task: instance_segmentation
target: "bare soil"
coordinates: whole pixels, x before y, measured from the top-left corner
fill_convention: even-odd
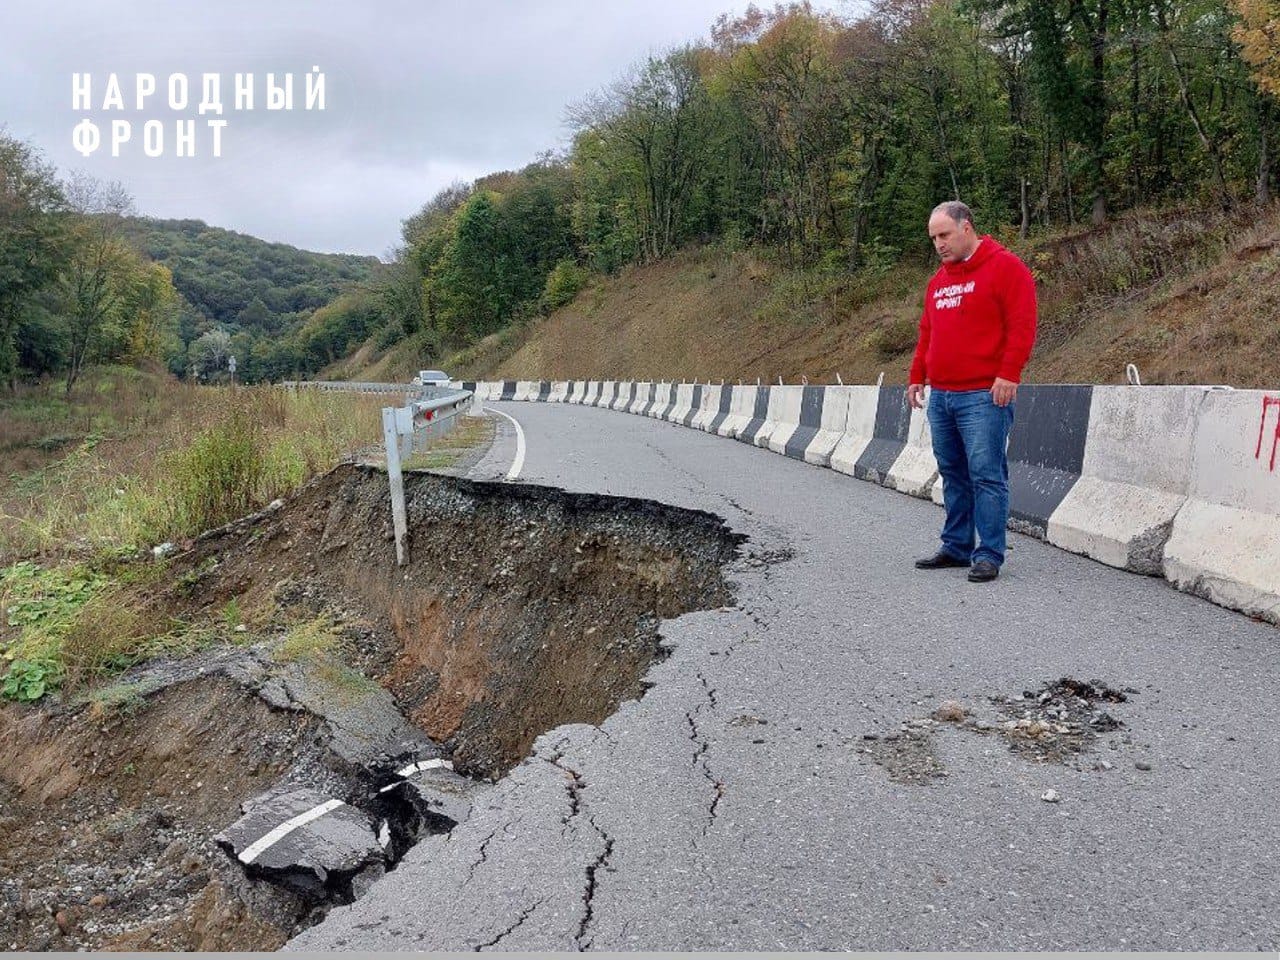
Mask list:
[[[118,700],[68,697],[36,708],[10,704],[0,706],[0,946],[16,949],[272,949],[322,915],[328,903],[316,903],[245,871],[210,839],[240,817],[242,803],[283,785],[312,787],[368,810],[409,728],[425,735],[461,774],[496,779],[527,754],[535,737],[562,722],[600,723],[624,700],[643,695],[647,668],[661,655],[659,620],[730,600],[721,570],[735,555],[740,540],[712,515],[615,497],[575,495],[548,488],[476,483],[424,473],[406,474],[411,559],[405,568],[395,564],[386,476],[373,468],[347,464],[310,483],[292,501],[204,536],[171,560],[161,580],[138,589],[137,603],[162,616],[195,623],[221,618],[231,599],[254,626],[244,646],[215,648],[180,663],[143,665],[121,679],[131,695]],[[290,628],[321,615],[342,633],[330,656],[283,658],[278,654]]]
[[[859,278],[807,279],[753,254],[691,249],[665,260],[598,280],[569,304],[517,336],[503,335],[468,352],[456,374],[487,379],[674,379],[812,382],[874,383],[882,371],[888,383],[905,382],[924,290],[933,263],[902,263],[871,292]],[[1025,373],[1028,382],[1123,383],[1126,363],[1136,363],[1147,383],[1216,383],[1270,389],[1280,377],[1280,205],[1267,210],[1242,213],[1226,228],[1206,212],[1135,214],[1105,226],[1021,243],[1005,238],[1038,274],[1041,328],[1039,342]],[[1164,239],[1182,220],[1194,222],[1168,242]],[[1177,247],[1197,236],[1204,236],[1201,248]]]

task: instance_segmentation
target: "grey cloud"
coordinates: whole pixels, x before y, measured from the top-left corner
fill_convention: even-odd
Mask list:
[[[125,183],[147,215],[193,218],[310,249],[383,254],[398,241],[400,222],[451,180],[522,166],[543,151],[565,146],[565,106],[607,83],[643,56],[704,35],[719,12],[744,10],[746,0],[558,0],[463,3],[386,2],[359,4],[336,0],[208,3],[183,0],[76,0],[49,5],[7,3],[0,45],[0,119],[10,134],[32,140],[64,171],[75,168]],[[71,73],[90,72],[98,100],[109,72],[126,79],[124,114],[92,111],[93,119],[163,120],[170,138],[175,115],[157,95],[143,115],[132,111],[131,82],[136,72],[155,72],[161,84],[170,72],[185,72],[192,80],[192,108],[179,116],[197,119],[199,153],[207,153],[203,117],[196,117],[201,72],[222,74],[224,105],[233,102],[232,75],[239,70],[259,77],[256,110],[224,113],[223,158],[144,158],[139,128],[126,155],[112,159],[104,149],[85,159],[72,148],[71,131],[81,115],[71,109]],[[291,114],[263,110],[266,72],[295,73],[295,108]],[[301,78],[315,64],[326,75],[327,107],[323,113],[303,111]]]

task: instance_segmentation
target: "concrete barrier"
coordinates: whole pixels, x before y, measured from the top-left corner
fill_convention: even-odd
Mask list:
[[[581,401],[582,405],[589,405],[594,406],[598,398],[601,385],[599,381],[586,381],[584,389],[583,396]]]
[[[636,393],[632,403],[626,412],[637,415],[652,402],[652,398],[654,385],[651,381],[638,382]]]
[[[709,419],[705,427],[706,431],[714,434],[723,436],[721,429],[730,414],[735,388],[725,383],[721,388],[719,395],[719,401],[715,411]]]
[[[755,445],[759,445],[757,441],[768,419],[771,387],[767,386],[758,386],[755,390],[750,418],[737,434],[734,439]]]
[[[1187,499],[1174,518],[1171,535],[1164,549],[1164,576],[1178,588],[1280,625],[1280,391],[1209,391],[1201,402],[1193,442]]]
[[[714,385],[708,384],[703,389],[697,411],[691,423],[692,427],[704,432],[708,431],[708,426],[719,410],[721,393],[729,393],[729,388],[722,385]]]
[[[879,403],[879,388],[874,386],[852,386],[847,388],[847,418],[839,440],[831,455],[830,462],[831,468],[845,474],[856,475],[857,464],[874,439]]]
[[[798,423],[782,443],[776,431],[770,440],[771,447],[777,444],[786,456],[825,466],[829,465],[830,453],[838,439],[838,434],[832,434],[824,455],[825,440],[814,449],[812,459],[809,452],[822,427],[826,406],[847,408],[847,402],[837,391],[841,388],[806,385],[802,389]]]
[[[517,381],[515,390],[512,399],[521,402],[526,402],[537,398],[536,397],[538,386],[538,382],[534,381]]]
[[[875,416],[873,435],[855,464],[853,472],[857,478],[884,484],[888,473],[906,446],[911,424],[911,410],[906,399],[906,388],[901,385],[880,387]]]
[[[719,435],[736,439],[751,421],[755,405],[756,386],[740,386],[732,387],[730,402],[730,410],[729,414],[720,425],[717,431]]]
[[[595,406],[603,408],[609,408],[616,396],[618,383],[615,381],[603,381],[600,390],[599,394],[596,399]]]
[[[938,465],[932,449],[931,434],[927,414],[924,409],[911,409],[906,441],[902,451],[886,473],[882,482],[888,487],[910,495],[926,499],[931,499],[935,486],[940,490]]]
[[[555,403],[562,403],[567,402],[567,398],[570,385],[568,381],[552,381],[550,385],[550,391],[546,402]]]
[[[517,381],[501,381],[500,391],[498,395],[495,399],[510,401],[516,399]]]
[[[692,386],[688,409],[677,422],[687,427],[692,425],[693,420],[699,412],[701,400],[704,390],[704,385],[696,383]]]
[[[1175,515],[1186,501],[1191,471],[1193,443],[1204,387],[1093,387],[1081,475],[1048,520],[1046,538],[1050,543],[1110,565],[1149,575],[1162,574],[1164,547],[1170,535]]]
[[[656,385],[654,399],[646,412],[647,417],[659,419],[665,419],[665,413],[672,408],[675,398],[675,385],[671,383],[661,382]]]
[[[692,408],[694,384],[679,383],[676,387],[674,404],[666,414],[664,418],[671,422],[682,423]]]
[[[842,386],[817,387],[821,391],[820,410],[816,428],[811,428],[803,422],[806,413],[802,407],[802,425],[792,443],[804,443],[802,458],[807,462],[826,467],[831,466],[832,455],[841,440],[847,420],[850,392],[853,388]]]
[[[609,405],[609,409],[621,411],[626,409],[629,405],[634,395],[635,387],[635,383],[631,381],[623,381],[618,383],[616,394]]]
[[[643,415],[644,410],[652,403],[655,384],[651,382],[640,382],[637,387],[636,395],[627,412],[636,415]]]
[[[570,381],[570,388],[566,400],[567,403],[574,404],[581,404],[585,391],[585,381]]]
[[[1010,528],[1041,538],[1045,537],[1048,521],[1069,493],[1081,474],[1093,387],[1086,385],[1024,385],[1018,392],[1015,409],[1015,420],[1008,446],[1010,511]]]
[[[757,444],[766,447],[774,452],[785,454],[787,443],[800,425],[805,388],[797,385],[771,387],[771,396],[766,423],[761,430],[764,442]]]

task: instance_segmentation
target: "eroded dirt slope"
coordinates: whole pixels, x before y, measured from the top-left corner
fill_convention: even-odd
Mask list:
[[[12,949],[271,949],[323,915],[329,904],[360,895],[422,834],[447,830],[466,810],[456,797],[437,809],[422,799],[433,787],[386,789],[408,764],[429,760],[480,782],[500,776],[523,757],[538,734],[566,722],[599,723],[624,700],[642,695],[646,670],[661,654],[660,619],[726,603],[731,593],[721,574],[740,544],[717,517],[649,502],[418,474],[406,475],[411,560],[404,568],[395,564],[386,476],[371,468],[347,464],[308,485],[294,500],[199,538],[130,598],[159,622],[209,624],[237,610],[251,626],[235,634],[242,642],[211,647],[184,660],[146,663],[113,680],[111,696],[80,690],[38,707],[0,706],[0,943]],[[370,837],[392,837],[363,858],[363,874],[330,878],[314,864],[245,867],[213,839],[243,817],[301,791],[340,803],[348,823],[366,822]],[[311,646],[299,648],[300,625],[326,623]]]

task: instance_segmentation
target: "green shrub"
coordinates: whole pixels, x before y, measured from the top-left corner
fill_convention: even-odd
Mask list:
[[[579,265],[571,257],[559,261],[547,276],[539,307],[547,314],[571,302],[585,286],[590,276],[589,271]]]
[[[918,323],[909,317],[889,317],[883,319],[867,337],[867,343],[881,360],[893,359],[915,348],[918,336]]]
[[[39,699],[57,683],[57,669],[55,664],[47,660],[32,661],[20,659],[13,661],[4,676],[0,678],[0,695],[6,698],[23,702],[32,702]]]

